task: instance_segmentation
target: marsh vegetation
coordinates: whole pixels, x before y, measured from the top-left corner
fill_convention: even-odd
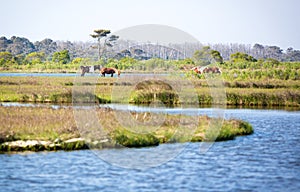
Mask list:
[[[147,79],[143,78],[135,77],[135,81],[141,83],[137,84],[121,76],[121,78],[98,78],[95,83],[90,78],[96,79],[93,77],[84,77],[84,81],[80,86],[85,87],[87,86],[93,88],[94,91],[91,96],[98,103],[120,103],[147,104],[152,102],[156,99],[165,104],[181,104],[185,103],[205,105],[210,105],[214,104],[214,99],[211,93],[211,89],[205,79],[191,79],[187,81],[174,80],[173,84],[181,85],[183,93],[189,94],[196,93],[198,100],[180,100],[178,91],[173,89],[167,84],[158,79],[152,78]],[[300,103],[300,98],[299,81],[289,80],[278,80],[258,81],[235,80],[231,81],[226,81],[223,83],[226,94],[226,105],[256,106],[288,106],[299,107]],[[51,103],[72,103],[72,91],[74,84],[74,77],[0,77],[0,85],[1,89],[0,98],[0,102],[28,102]],[[121,97],[125,90],[131,90],[130,95]],[[192,85],[193,89],[190,89]]]
[[[131,147],[138,147],[155,146],[164,143],[182,142],[217,141],[229,140],[233,139],[237,136],[253,134],[253,127],[245,121],[230,119],[225,121],[207,116],[195,116],[159,114],[159,116],[164,116],[164,120],[157,124],[150,124],[142,125],[151,119],[151,122],[156,122],[157,114],[146,112],[147,113],[130,112],[131,118],[140,123],[136,126],[128,127],[118,118],[121,116],[127,117],[128,112],[124,111],[116,111],[109,108],[96,108],[97,122],[93,128],[86,129],[77,124],[73,115],[74,110],[70,107],[64,107],[56,109],[49,107],[6,107],[0,106],[0,121],[5,123],[1,125],[0,139],[1,151],[28,150],[57,150],[62,149],[66,150],[77,149],[85,149],[88,147],[100,149],[107,147],[116,147],[120,146]],[[6,142],[18,141],[19,140],[27,141],[34,140],[48,142],[42,148],[41,146],[11,147]],[[74,142],[65,142],[71,139],[80,137],[84,138]],[[56,144],[52,148],[50,144]],[[83,111],[88,109],[79,109]],[[96,133],[101,132],[101,134]]]

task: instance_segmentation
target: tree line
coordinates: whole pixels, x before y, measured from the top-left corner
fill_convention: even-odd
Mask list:
[[[256,59],[266,59],[271,58],[280,61],[300,61],[300,51],[296,50],[291,47],[284,51],[284,50],[277,46],[272,46],[257,44],[253,46],[244,44],[214,44],[204,45],[200,43],[189,43],[164,45],[144,43],[120,39],[118,36],[112,35],[109,36],[110,32],[109,30],[94,30],[95,33],[91,35],[97,42],[93,41],[84,42],[54,41],[48,38],[41,41],[31,42],[28,38],[14,36],[9,39],[5,37],[0,37],[0,46],[1,58],[13,57],[16,62],[26,60],[26,61],[35,59],[36,63],[39,59],[48,61],[59,60],[56,56],[65,54],[67,58],[61,59],[65,63],[71,61],[76,58],[88,58],[94,61],[101,59],[100,57],[107,59],[112,58],[117,59],[121,59],[125,57],[131,57],[138,60],[147,60],[153,58],[159,58],[167,60],[174,60],[191,58],[197,50],[202,50],[208,47],[213,50],[217,51],[213,54],[219,54],[216,52],[219,52],[223,60],[230,60],[231,55],[238,52],[250,55]],[[100,40],[105,39],[105,43],[101,45]]]

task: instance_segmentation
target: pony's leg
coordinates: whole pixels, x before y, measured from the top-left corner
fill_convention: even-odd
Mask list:
[[[112,72],[111,77],[113,77],[113,73]]]

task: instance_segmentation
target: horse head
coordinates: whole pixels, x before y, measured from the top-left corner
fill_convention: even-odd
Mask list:
[[[121,71],[116,69],[115,68],[115,72],[118,76],[119,78],[120,76]]]

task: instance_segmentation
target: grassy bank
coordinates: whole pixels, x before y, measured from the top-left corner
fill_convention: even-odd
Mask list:
[[[142,79],[137,77],[134,81],[126,79],[125,77],[117,78],[98,78],[94,84],[91,77],[84,77],[80,85],[75,86],[82,88],[91,87],[93,90],[91,97],[94,97],[96,102],[101,103],[108,103],[112,102],[121,103],[148,104],[156,100],[166,104],[188,103],[193,104],[208,105],[215,104],[214,98],[206,80],[198,79],[194,79],[184,82],[180,80],[175,80],[171,84],[160,80]],[[222,88],[226,93],[226,100],[224,104],[230,105],[253,106],[266,106],[270,107],[279,106],[283,106],[300,107],[300,86],[298,81],[287,81],[273,80],[271,81],[226,81],[223,83],[224,89]],[[74,86],[74,77],[0,77],[0,102],[30,102],[53,103],[72,103],[72,93]],[[172,85],[180,85],[180,92],[172,87]],[[196,94],[196,98],[188,98],[191,94]],[[126,96],[125,92],[130,91]],[[185,93],[187,97],[183,96]]]
[[[99,127],[95,126],[88,129],[84,128],[80,123],[77,125],[73,115],[73,108],[62,108],[56,109],[45,107],[6,107],[0,106],[0,121],[5,123],[1,124],[0,141],[0,151],[16,151],[31,150],[35,151],[44,150],[56,150],[61,149],[65,150],[84,149],[88,147],[96,148],[115,147],[121,146],[130,147],[136,147],[155,146],[161,143],[165,143],[197,141],[217,141],[234,139],[236,136],[252,134],[253,132],[252,126],[245,122],[238,120],[222,120],[210,118],[206,116],[195,117],[179,115],[169,115],[146,113],[141,113],[129,112],[130,117],[137,121],[137,126],[132,126],[128,129],[119,117],[128,117],[128,112],[116,111],[106,108],[95,109],[98,123],[103,127],[103,132],[98,135]],[[26,144],[26,147],[21,147],[14,143],[11,147],[7,142],[26,141],[33,143],[33,141],[38,141],[45,144],[41,145],[33,144],[34,145]],[[146,124],[149,122],[160,122],[157,124]],[[157,118],[163,117],[163,121],[158,121]],[[80,138],[84,138],[73,141],[69,139]]]

